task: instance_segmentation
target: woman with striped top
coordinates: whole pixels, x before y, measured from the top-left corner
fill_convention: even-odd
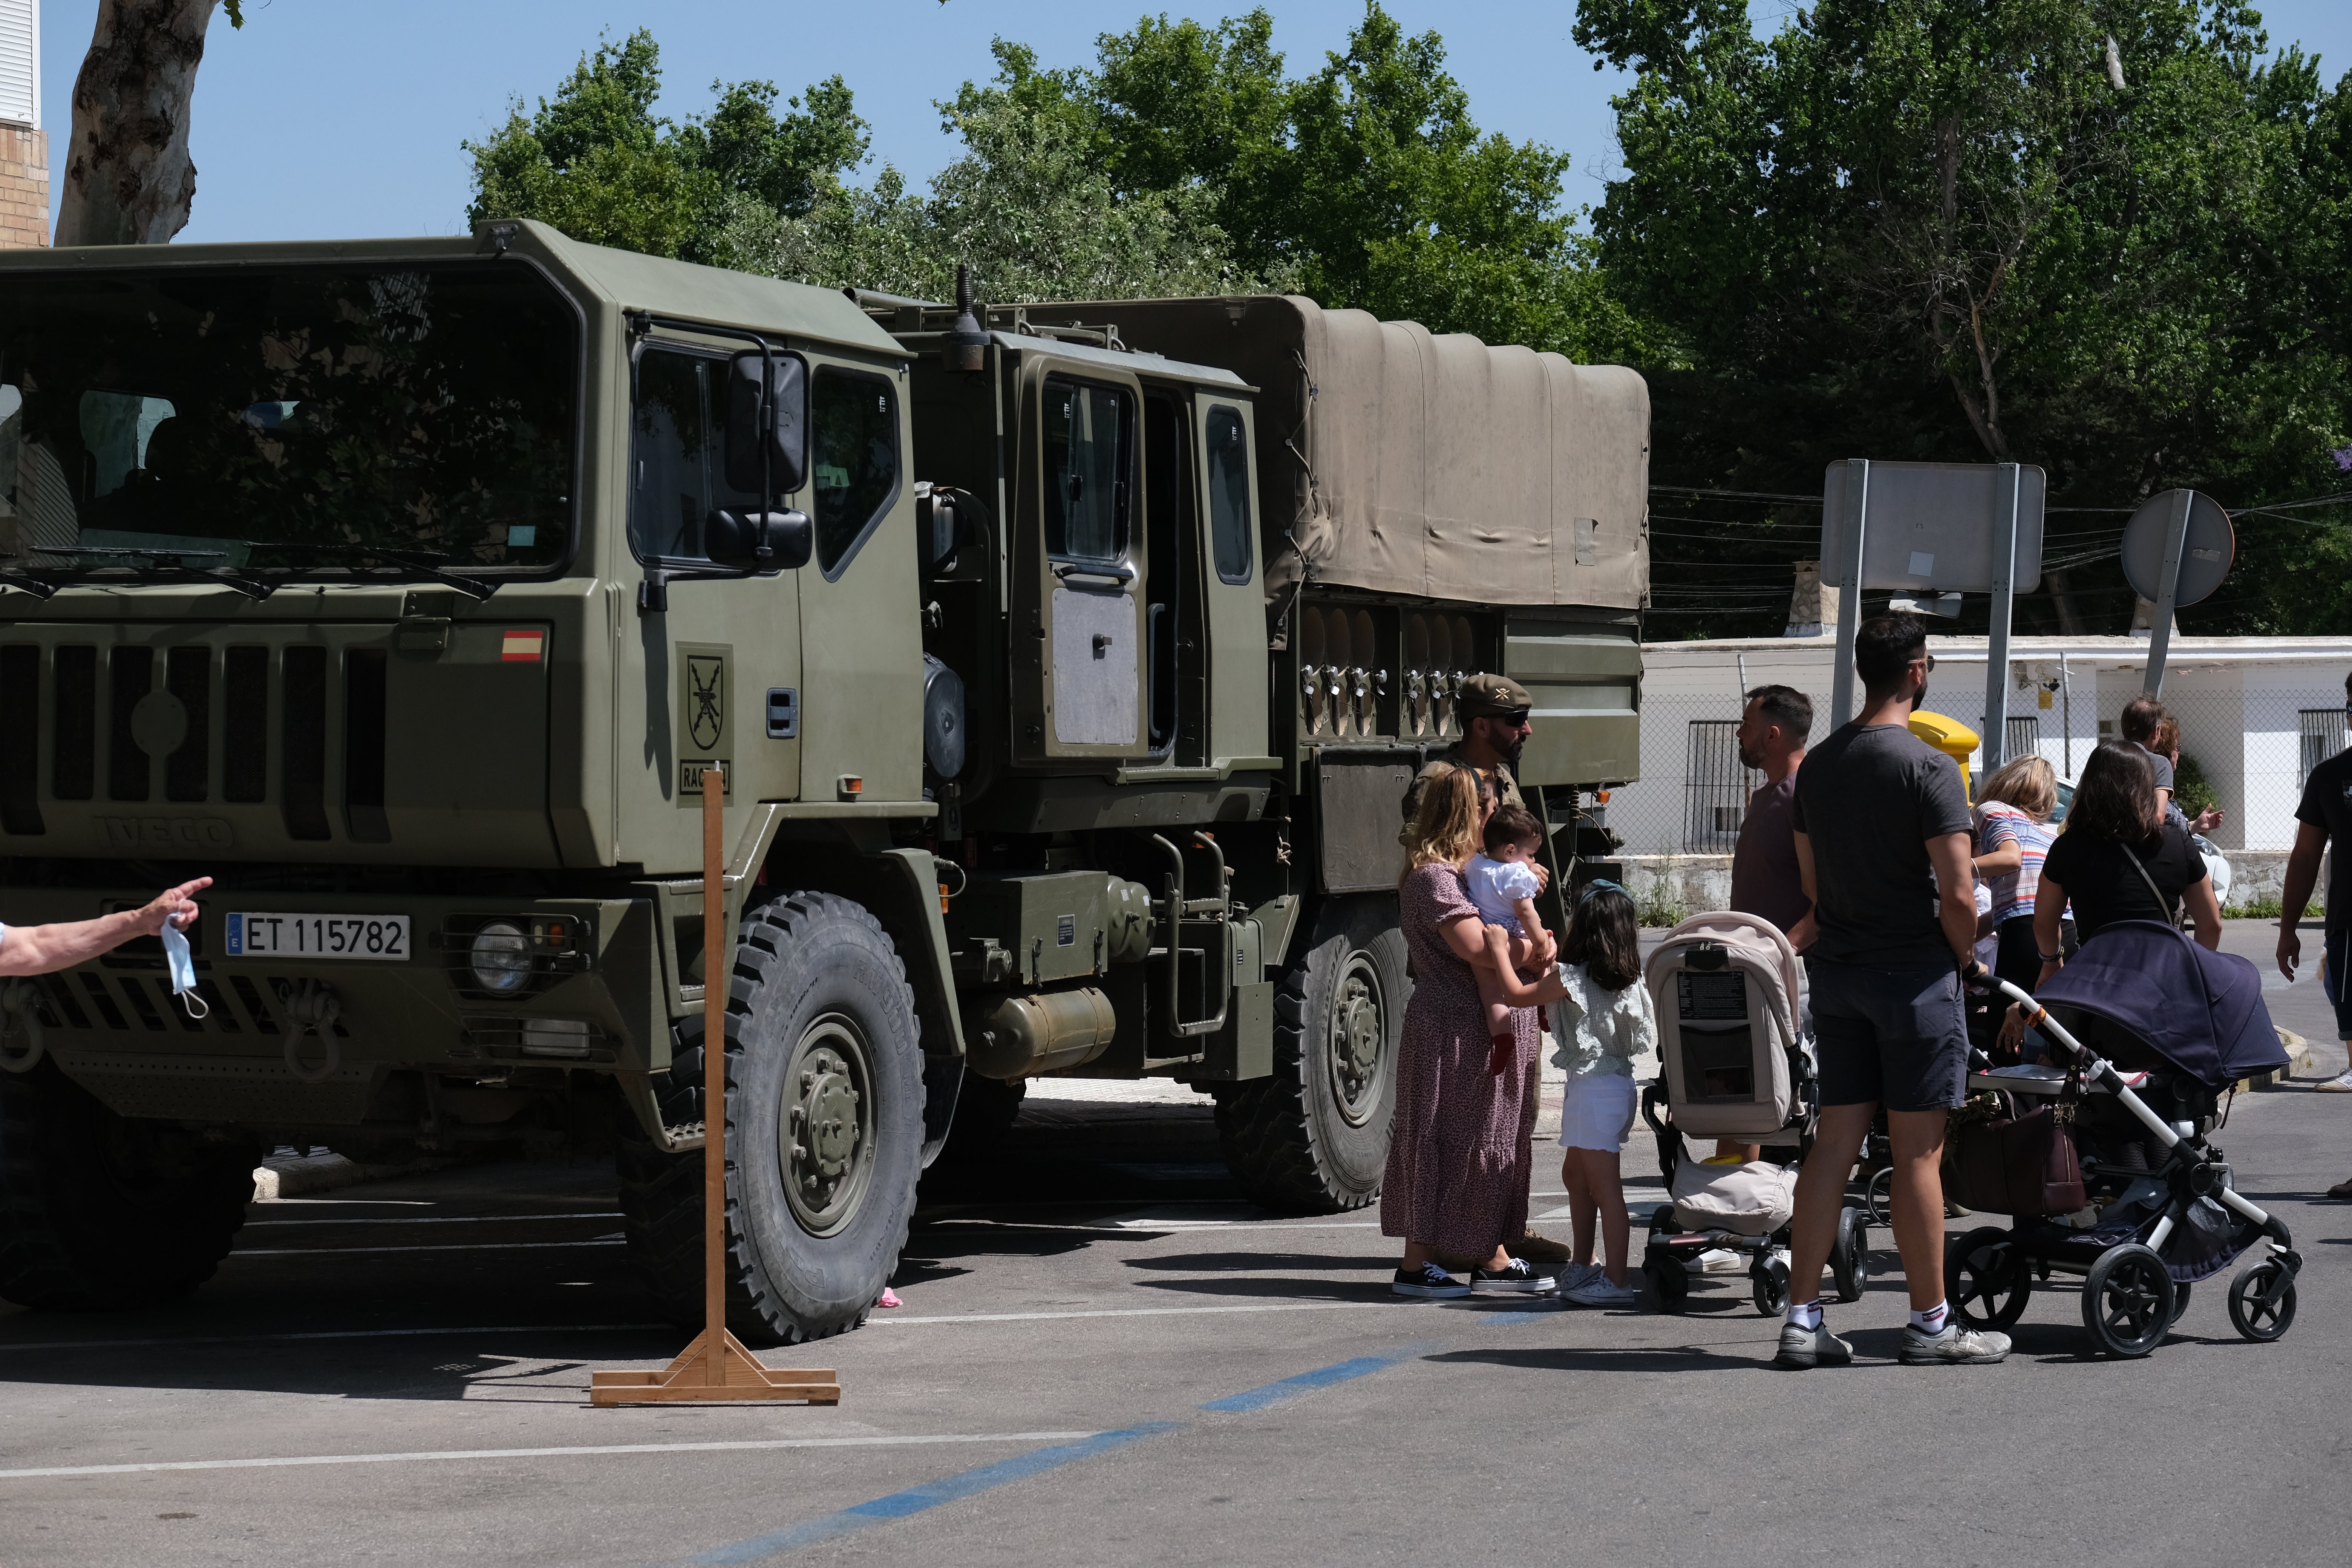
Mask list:
[[[2008,762],[1985,780],[1979,795],[1978,844],[1973,864],[1991,896],[1990,918],[1998,941],[1994,968],[1997,976],[2029,990],[2034,985],[2042,969],[2032,927],[2037,892],[2044,858],[2056,833],[2047,823],[2057,800],[2054,769],[2040,756],[2022,756]]]

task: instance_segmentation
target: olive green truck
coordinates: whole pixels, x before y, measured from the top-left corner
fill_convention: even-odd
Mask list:
[[[0,1297],[59,1309],[153,1303],[209,1279],[242,1222],[259,1152],[287,1142],[375,1160],[497,1150],[615,1156],[631,1249],[666,1310],[699,1318],[703,987],[728,986],[730,1282],[741,1331],[792,1341],[859,1324],[903,1247],[920,1173],[955,1128],[1003,1123],[1031,1075],[1180,1079],[1210,1094],[1234,1174],[1266,1205],[1328,1212],[1376,1197],[1386,1157],[1407,966],[1395,910],[1400,796],[1422,762],[1458,734],[1461,683],[1502,670],[1533,693],[1535,733],[1517,769],[1565,882],[1604,845],[1589,793],[1635,775],[1646,533],[1647,393],[1636,374],[1272,297],[968,308],[802,286],[576,244],[537,224],[495,223],[452,239],[14,251],[0,264],[0,921],[88,919],[204,874],[193,994],[176,995],[156,941],[0,991]],[[704,952],[700,786],[722,768],[730,950]]]

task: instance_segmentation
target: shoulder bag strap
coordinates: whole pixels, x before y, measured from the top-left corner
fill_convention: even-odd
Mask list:
[[[2118,847],[2122,849],[2157,901],[2168,922],[2177,918],[2177,907],[2173,900],[2168,900],[2157,887],[2143,862],[2131,847],[2118,840]]]

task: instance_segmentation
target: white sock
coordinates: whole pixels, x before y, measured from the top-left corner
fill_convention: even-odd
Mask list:
[[[1822,1307],[1819,1297],[1812,1300],[1801,1303],[1792,1301],[1788,1307],[1786,1320],[1788,1325],[1808,1331],[1820,1329],[1822,1324]]]
[[[1925,1310],[1914,1310],[1909,1312],[1909,1323],[1911,1327],[1929,1335],[1940,1334],[1948,1321],[1948,1307],[1947,1302],[1940,1301],[1933,1307]]]

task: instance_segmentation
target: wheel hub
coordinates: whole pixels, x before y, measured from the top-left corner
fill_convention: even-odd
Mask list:
[[[853,1218],[872,1168],[873,1131],[870,1059],[863,1036],[847,1017],[829,1014],[813,1022],[792,1055],[786,1074],[783,1111],[778,1125],[779,1165],[789,1204],[803,1227],[819,1237],[838,1231]]]
[[[1363,1125],[1378,1107],[1385,1068],[1385,1026],[1381,994],[1370,955],[1360,952],[1350,954],[1337,983],[1331,1009],[1328,1057],[1335,1098],[1343,1115],[1351,1125]]]

